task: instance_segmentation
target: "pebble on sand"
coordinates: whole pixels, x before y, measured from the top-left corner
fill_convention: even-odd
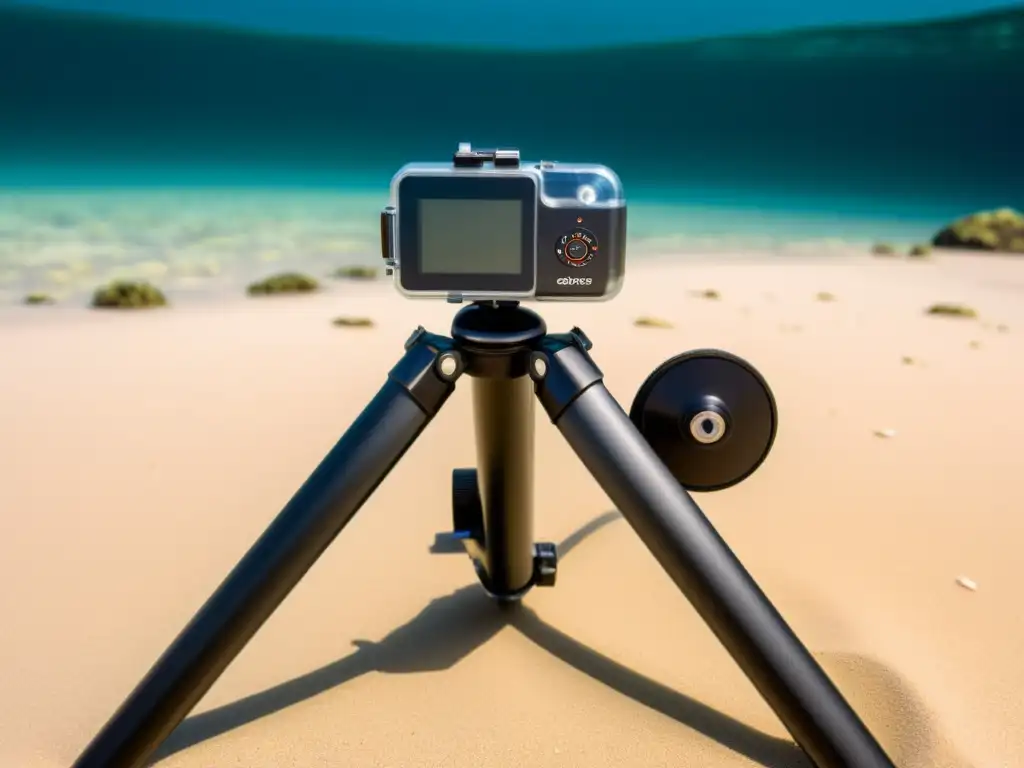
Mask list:
[[[670,329],[674,327],[669,321],[659,318],[647,316],[643,316],[634,320],[634,326],[642,328],[651,328]]]
[[[373,320],[366,317],[352,317],[343,316],[332,319],[332,325],[340,327],[367,328],[375,326]]]
[[[700,298],[711,300],[719,300],[721,296],[720,292],[715,289],[709,289],[700,290],[694,291],[694,295]]]
[[[896,437],[896,430],[889,428],[884,429],[874,430],[874,435],[877,437],[886,439]]]

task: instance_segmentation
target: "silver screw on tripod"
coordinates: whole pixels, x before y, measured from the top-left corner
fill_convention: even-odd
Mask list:
[[[531,359],[532,376],[536,381],[540,381],[545,377],[547,370],[547,362],[545,356],[541,353],[534,353]]]
[[[717,442],[725,436],[726,430],[726,422],[722,415],[714,411],[707,410],[696,414],[690,421],[689,426],[690,432],[694,439],[703,444],[712,444]]]
[[[441,356],[438,364],[440,372],[444,377],[449,378],[453,376],[457,371],[459,367],[459,362],[455,354],[447,353]]]

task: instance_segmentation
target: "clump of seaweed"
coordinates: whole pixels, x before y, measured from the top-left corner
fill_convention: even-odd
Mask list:
[[[361,328],[367,328],[374,327],[375,323],[372,319],[365,317],[340,316],[332,319],[332,325],[340,327]]]
[[[913,258],[926,258],[932,254],[932,247],[927,244],[915,244],[909,250],[908,255]]]
[[[340,267],[336,269],[331,273],[331,277],[337,279],[368,280],[376,279],[378,275],[378,270],[372,267],[364,266],[350,266],[346,267]]]
[[[633,324],[637,327],[644,328],[649,328],[670,329],[674,326],[668,321],[660,318],[648,316],[643,316],[635,319]]]
[[[94,292],[91,304],[92,308],[107,308],[132,309],[162,307],[167,305],[166,297],[158,288],[147,282],[116,280],[98,288]]]
[[[316,279],[300,273],[286,272],[270,276],[250,284],[247,289],[248,295],[253,296],[304,293],[314,292],[320,287]]]
[[[1024,215],[1010,208],[1003,208],[998,210],[978,212],[959,219],[938,232],[931,241],[934,246],[941,247],[1015,253],[1024,253]]]
[[[937,303],[930,306],[925,313],[929,315],[964,318],[969,319],[973,319],[977,317],[977,312],[972,308],[966,305],[951,303]]]
[[[888,243],[880,242],[874,244],[871,249],[871,253],[877,256],[895,256],[897,252],[895,247]]]
[[[23,303],[27,305],[46,305],[55,303],[55,299],[48,294],[40,292],[33,292],[25,296]]]

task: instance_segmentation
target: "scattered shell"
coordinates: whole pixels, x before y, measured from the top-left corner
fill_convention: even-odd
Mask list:
[[[976,591],[978,587],[976,582],[968,577],[964,576],[960,576],[956,578],[956,583],[963,588],[972,591]]]
[[[892,438],[896,436],[896,430],[889,428],[884,429],[875,430],[873,434],[877,437],[882,438]]]
[[[644,328],[653,328],[670,329],[674,327],[670,322],[659,318],[647,316],[643,316],[634,320],[634,326]]]

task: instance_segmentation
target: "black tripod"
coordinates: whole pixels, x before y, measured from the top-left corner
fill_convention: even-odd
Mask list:
[[[549,334],[539,315],[514,303],[472,304],[455,315],[451,339],[418,329],[406,343],[406,353],[390,372],[386,383],[283,510],[137,686],[74,764],[74,768],[140,768],[192,709],[363,504],[441,408],[463,373],[473,377],[478,468],[453,472],[453,536],[462,541],[486,590],[501,602],[514,602],[533,586],[553,586],[558,558],[554,545],[532,542],[533,394],[593,476],[665,570],[711,628],[817,768],[894,768],[889,758],[720,537],[652,446],[665,437],[667,420],[678,421],[661,388],[645,385],[644,406],[653,426],[640,431],[636,402],[631,421],[604,386],[601,373],[588,355],[590,343],[579,328],[567,334]],[[714,445],[743,406],[718,392],[689,405],[685,421],[699,444]],[[726,486],[751,473],[766,453],[775,429],[743,471],[734,472],[730,482],[708,480],[702,490]],[[742,395],[742,385],[719,378],[723,392]],[[737,443],[731,457],[745,450]]]

